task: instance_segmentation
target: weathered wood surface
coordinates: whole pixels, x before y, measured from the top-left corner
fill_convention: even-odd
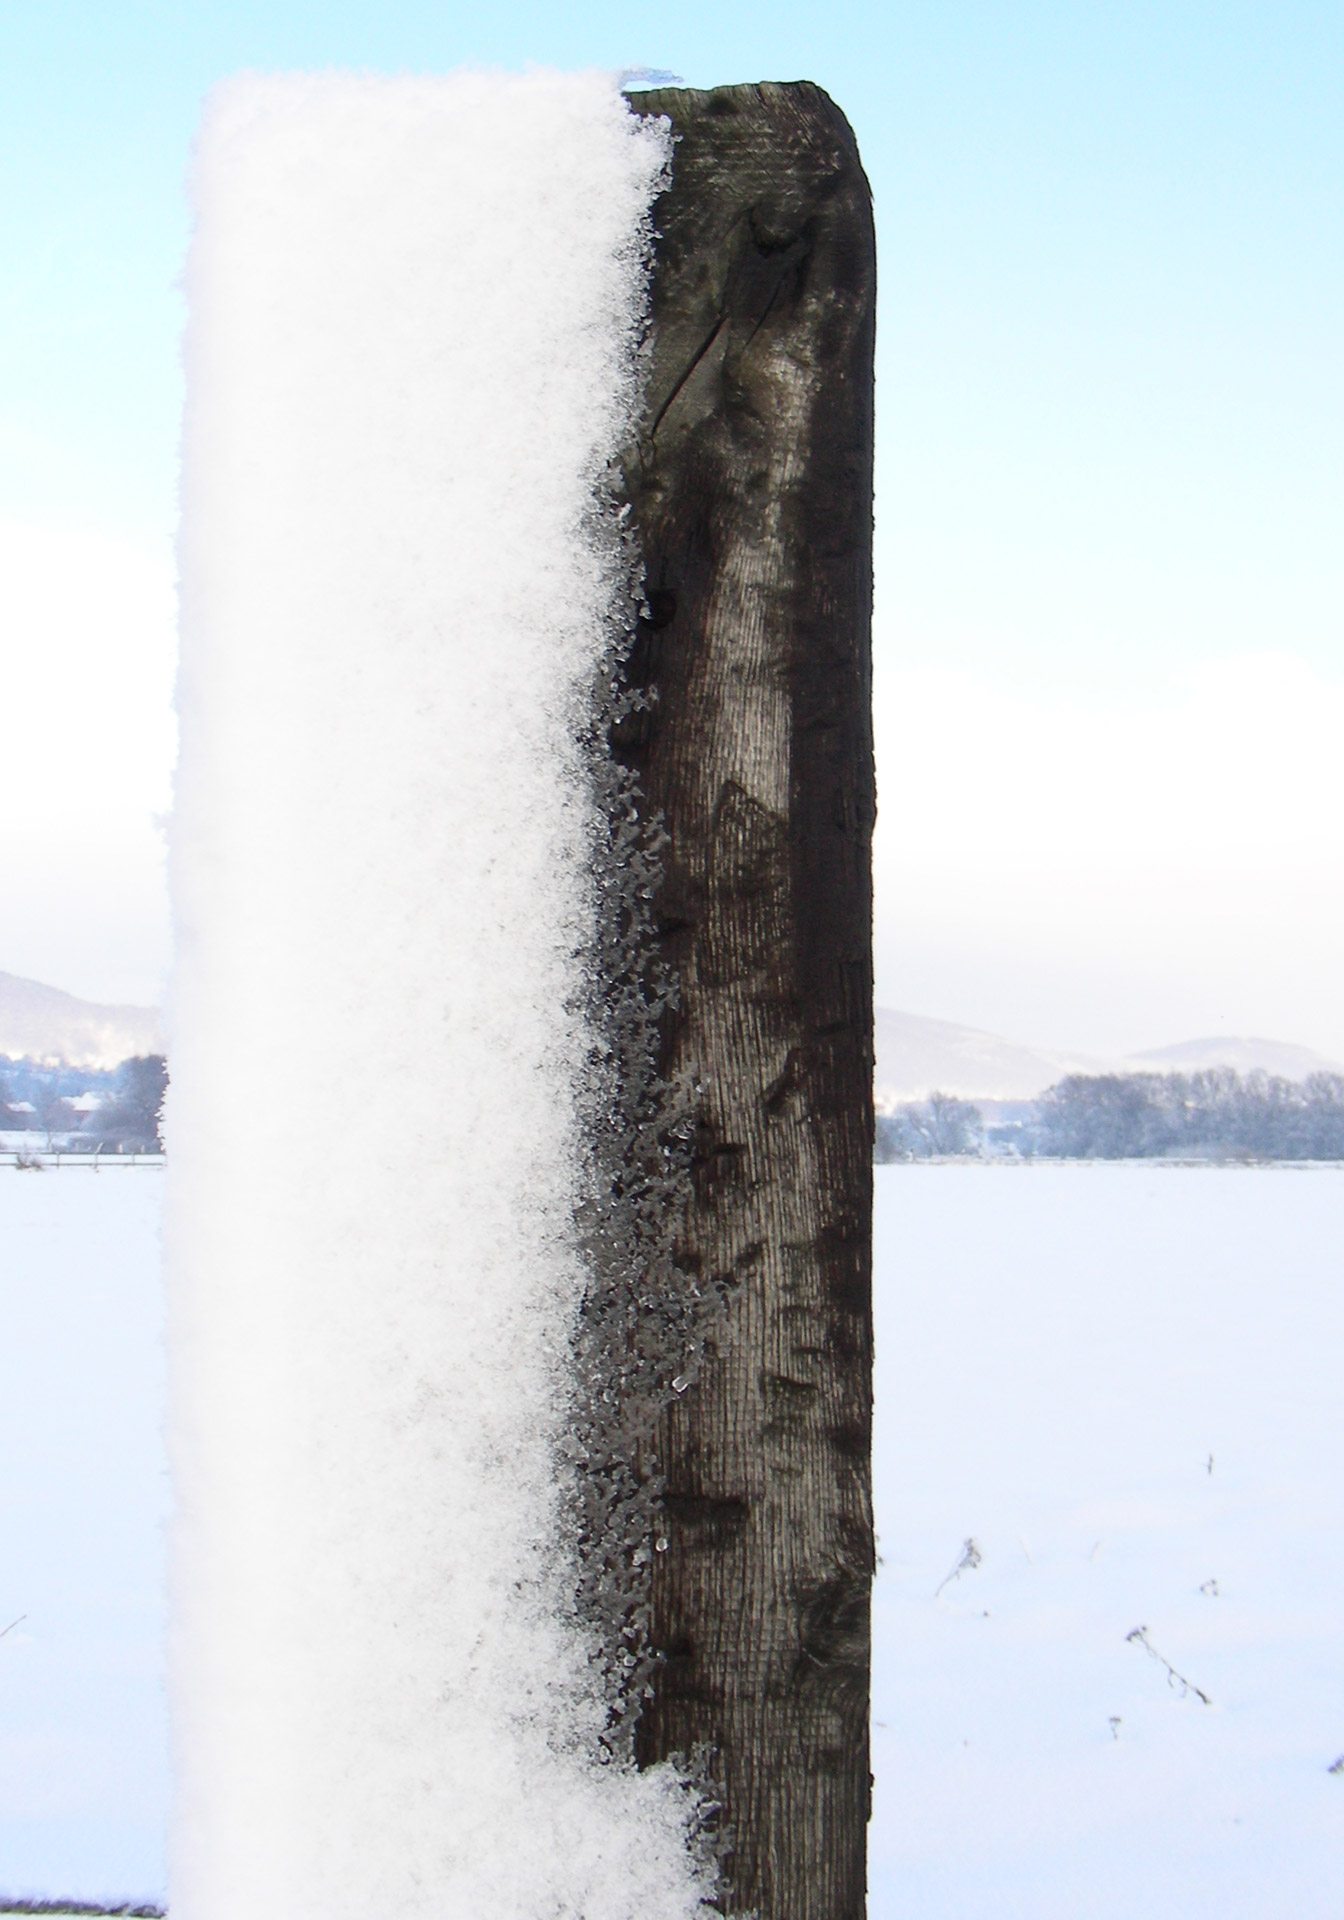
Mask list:
[[[623,723],[618,744],[670,834],[659,914],[665,954],[681,980],[681,1006],[667,1026],[665,1066],[699,1087],[693,1199],[680,1231],[679,1260],[727,1291],[727,1313],[693,1384],[664,1417],[657,1439],[666,1548],[654,1558],[653,1637],[664,1658],[637,1737],[643,1764],[710,1744],[730,1838],[727,1909],[771,1920],[857,1920],[864,1910],[868,1769],[869,1590],[873,1563],[870,1476],[871,961],[870,840],[875,809],[870,714],[872,380],[875,262],[869,191],[847,121],[816,86],[767,84],[700,92],[666,89],[632,97],[639,112],[669,114],[678,135],[672,187],[657,204],[651,378],[642,435],[625,475],[646,565],[649,606],[629,676],[658,690],[655,706]]]

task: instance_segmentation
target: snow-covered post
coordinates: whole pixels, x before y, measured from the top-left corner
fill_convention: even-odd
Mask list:
[[[723,1299],[699,1374],[661,1420],[655,1452],[665,1483],[653,1584],[653,1638],[663,1658],[637,1740],[646,1761],[707,1746],[724,1805],[731,1907],[773,1920],[857,1920],[864,1910],[868,1767],[868,1599],[873,1560],[870,1481],[872,1052],[870,848],[874,803],[870,708],[871,504],[875,255],[869,191],[848,123],[820,89],[805,84],[641,93],[641,112],[670,115],[677,137],[672,186],[658,202],[649,384],[638,450],[626,462],[650,602],[629,675],[655,693],[621,746],[667,836],[658,912],[666,961],[681,983],[680,1006],[664,1020],[664,1070],[697,1088],[693,1184],[679,1225],[678,1258]]]
[[[575,1222],[587,1194],[595,853],[604,840],[589,745],[594,686],[630,606],[629,559],[603,488],[639,403],[636,350],[647,302],[648,211],[668,158],[666,129],[634,116],[605,76],[400,81],[334,76],[236,82],[212,102],[196,164],[182,538],[181,757],[172,852],[178,949],[170,1047],[168,1254],[177,1497],[173,1656],[178,1778],[171,1893],[174,1920],[685,1918],[699,1897],[684,1827],[691,1800],[674,1778],[601,1762],[610,1701],[575,1605],[571,1348],[586,1273]],[[272,1123],[260,1140],[253,1117],[263,1089]]]
[[[866,626],[872,242],[848,129],[814,89],[624,99],[605,75],[392,81],[336,75],[238,81],[211,103],[197,157],[183,468],[181,758],[172,854],[178,953],[172,1008],[167,1228],[176,1488],[173,1663],[178,1762],[173,1920],[690,1919],[708,1894],[772,1920],[851,1916],[861,1898],[862,1610],[871,1550],[866,1508],[868,1051]],[[728,1612],[785,1609],[764,1637],[719,1632],[709,1665],[676,1641],[697,1565]],[[695,229],[700,205],[733,271],[703,340]],[[701,124],[735,115],[744,133],[729,209]],[[734,1851],[718,1887],[705,1779],[722,1788]],[[713,1465],[726,1419],[761,1456]],[[788,1852],[816,1842],[819,1862],[807,1893]],[[689,1712],[688,1669],[711,1684],[710,1710]],[[257,1086],[273,1110],[273,1138],[255,1140]],[[796,1775],[796,1792],[758,1791],[769,1771]],[[649,669],[655,633],[682,651]]]

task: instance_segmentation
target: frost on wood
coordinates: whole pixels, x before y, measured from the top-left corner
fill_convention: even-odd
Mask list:
[[[658,956],[655,922],[665,836],[658,820],[649,821],[635,773],[612,756],[612,740],[655,695],[630,686],[626,669],[643,601],[641,559],[614,496],[594,527],[627,591],[614,597],[609,647],[598,672],[585,748],[598,828],[593,863],[592,943],[584,970],[590,1058],[581,1096],[586,1181],[577,1214],[586,1281],[574,1342],[574,1406],[569,1443],[581,1613],[608,1704],[603,1754],[631,1761],[636,1723],[657,1662],[651,1648],[649,1590],[653,1555],[666,1549],[658,1510],[665,1483],[652,1444],[658,1414],[695,1378],[707,1335],[723,1318],[723,1290],[677,1263],[675,1239],[689,1185],[695,1117],[694,1088],[660,1077],[661,1019],[679,1003],[678,982]],[[706,1869],[716,1857],[705,1825],[718,1810],[703,1797],[693,1817],[693,1842]],[[701,1755],[682,1757],[705,1786]]]
[[[215,97],[197,155],[182,532],[181,765],[172,849],[177,939],[167,1221],[177,1495],[173,1651],[178,1760],[172,1899],[175,1920],[338,1920],[371,1914],[678,1920],[699,1905],[695,1799],[669,1767],[634,1772],[625,1728],[640,1691],[651,1471],[640,1436],[700,1338],[706,1305],[674,1273],[660,1220],[683,1167],[679,1094],[656,1083],[651,1022],[671,984],[649,972],[643,945],[658,851],[606,749],[632,608],[634,557],[613,506],[612,464],[637,412],[651,201],[669,161],[666,126],[634,116],[603,76],[243,80]],[[279,1109],[307,1116],[299,1138],[242,1151],[262,1071]]]

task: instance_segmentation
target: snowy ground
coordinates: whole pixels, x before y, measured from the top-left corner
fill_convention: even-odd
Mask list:
[[[163,1390],[157,1233],[164,1177],[156,1167],[29,1172],[0,1166],[0,1628],[25,1615],[0,1641],[0,1892],[13,1896],[146,1897],[162,1889],[167,1766],[161,1670],[164,1612],[162,1534],[167,1492],[160,1426]]]
[[[1335,1920],[1344,1907],[1344,1775],[1327,1771],[1344,1752],[1344,1422],[1344,1171],[1172,1169],[1134,1165],[881,1167],[878,1171],[878,1519],[883,1560],[875,1613],[873,1920],[1266,1920]],[[973,1538],[980,1559],[934,1595]],[[1177,1685],[1132,1630],[1191,1683]]]
[[[1344,1777],[1327,1771],[1344,1750],[1344,1428],[1337,1413],[1344,1355],[1344,1171],[956,1165],[878,1169],[879,1511],[883,1564],[876,1610],[873,1920],[1336,1920],[1344,1904]],[[167,1751],[160,1681],[163,1478],[156,1230],[163,1177],[154,1169],[25,1173],[0,1167],[0,1626],[28,1614],[0,1643],[0,1892],[142,1898],[161,1892]],[[1212,1702],[1181,1692],[1130,1632],[1144,1626],[1148,1642]],[[982,1558],[933,1597],[972,1538]]]

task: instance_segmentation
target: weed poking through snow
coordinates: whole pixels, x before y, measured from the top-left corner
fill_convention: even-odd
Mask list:
[[[1192,1694],[1207,1706],[1212,1704],[1209,1696],[1178,1672],[1166,1658],[1152,1646],[1147,1637],[1147,1627],[1142,1625],[1132,1630],[1126,1637],[1127,1643],[1136,1643],[1166,1670],[1169,1686],[1179,1688],[1182,1699]]]
[[[969,1537],[965,1540],[961,1557],[935,1591],[934,1598],[938,1598],[945,1587],[949,1584],[960,1579],[963,1572],[974,1570],[981,1564],[982,1557],[979,1547],[973,1538]]]

